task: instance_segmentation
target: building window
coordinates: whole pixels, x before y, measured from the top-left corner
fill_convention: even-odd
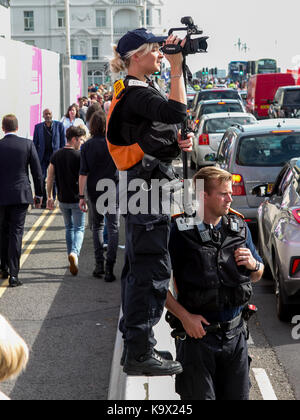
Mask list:
[[[34,31],[34,12],[32,11],[24,11],[24,30],[27,31]]]
[[[57,11],[57,15],[58,27],[60,28],[64,28],[65,26],[65,11],[63,10],[59,10]]]
[[[97,39],[93,39],[92,42],[92,60],[98,60],[99,58],[99,40]]]
[[[89,72],[88,70],[88,84],[89,86],[93,84],[95,84],[100,85],[105,83],[105,73],[102,71],[97,71],[99,70],[94,71],[90,70]]]
[[[96,27],[106,27],[106,10],[97,10],[96,13]]]
[[[34,40],[24,40],[23,42],[27,44],[28,45],[32,46],[36,46],[36,44]]]
[[[146,26],[149,26],[150,24],[150,10],[148,7],[146,10]],[[144,19],[144,10],[141,10],[141,15],[140,17],[141,21],[141,25],[144,26],[145,26]]]
[[[158,25],[160,26],[162,24],[162,20],[161,9],[159,9],[157,10],[158,16]]]

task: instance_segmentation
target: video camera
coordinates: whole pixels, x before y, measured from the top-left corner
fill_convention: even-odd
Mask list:
[[[198,29],[194,22],[191,16],[181,18],[181,24],[187,25],[183,28],[171,28],[168,33],[169,36],[175,31],[187,31],[186,39],[186,43],[183,48],[179,45],[170,44],[166,44],[161,50],[166,54],[176,54],[180,52],[185,56],[190,55],[188,54],[202,53],[206,52],[208,46],[207,41],[208,37],[206,35],[205,37],[191,38],[192,35],[198,35],[203,33],[203,31]]]

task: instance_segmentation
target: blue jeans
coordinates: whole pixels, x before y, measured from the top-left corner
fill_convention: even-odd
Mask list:
[[[64,218],[65,227],[66,229],[66,241],[68,254],[73,253],[77,254],[79,257],[84,237],[85,227],[85,214],[79,208],[79,203],[61,203],[60,201],[59,206]]]

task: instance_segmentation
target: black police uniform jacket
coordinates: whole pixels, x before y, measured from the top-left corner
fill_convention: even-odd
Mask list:
[[[177,226],[176,220],[173,219],[173,227],[169,246],[174,275],[178,291],[178,300],[189,312],[197,314],[203,311],[221,311],[225,309],[241,306],[248,302],[252,294],[252,287],[249,275],[251,273],[243,266],[237,266],[234,257],[234,252],[237,248],[246,247],[247,232],[245,220],[235,215],[229,215],[223,217],[219,243],[210,238],[209,230],[201,234],[197,226],[192,226],[189,230],[180,231]]]

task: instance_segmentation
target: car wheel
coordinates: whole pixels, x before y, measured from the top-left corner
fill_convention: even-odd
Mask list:
[[[279,267],[277,263],[276,262],[275,271],[275,285],[276,305],[276,309],[277,315],[280,320],[285,322],[289,322],[291,319],[292,314],[291,310],[291,306],[287,303],[288,297],[287,297],[282,284],[283,280],[281,272]]]

